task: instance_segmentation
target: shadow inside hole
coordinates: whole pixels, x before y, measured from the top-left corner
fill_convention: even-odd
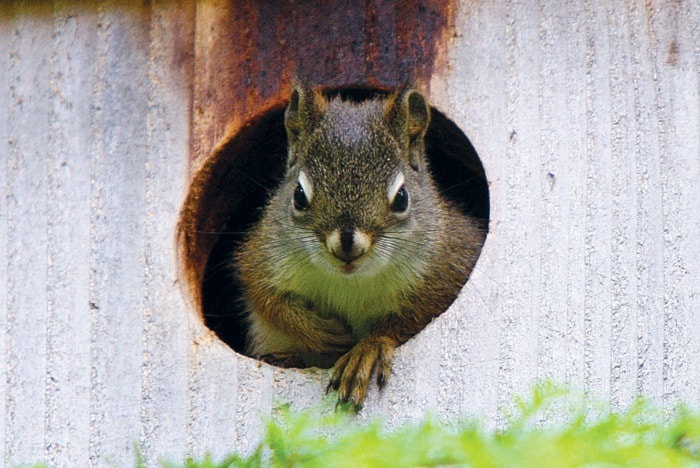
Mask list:
[[[217,206],[208,208],[208,215],[219,219],[220,231],[205,234],[218,237],[208,255],[201,288],[202,309],[206,326],[215,332],[219,338],[236,351],[244,354],[247,326],[244,319],[240,285],[235,279],[232,257],[248,231],[261,217],[266,202],[284,176],[287,153],[286,133],[284,127],[284,106],[278,106],[244,126],[239,132],[219,147],[211,157],[218,158],[215,162],[216,182],[202,187],[205,198],[214,198],[220,201]],[[464,213],[483,220],[486,229],[489,216],[489,193],[483,167],[474,148],[461,130],[441,112],[431,107],[431,123],[426,135],[426,148],[431,171],[442,194],[457,205]],[[360,101],[387,94],[384,90],[364,89],[336,89],[325,91],[328,96],[339,96],[344,100]],[[217,190],[215,197],[205,193]],[[220,210],[212,215],[211,209]]]

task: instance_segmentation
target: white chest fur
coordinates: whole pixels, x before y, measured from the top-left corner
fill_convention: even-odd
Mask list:
[[[391,262],[391,256],[370,258],[358,266],[355,271],[348,273],[329,263],[328,259],[318,255],[307,256],[301,253],[286,257],[273,274],[276,285],[312,301],[318,314],[322,316],[339,316],[348,321],[357,339],[367,335],[378,319],[388,314],[401,313],[401,298],[415,283],[422,266],[418,260],[409,270],[400,266],[402,262]]]

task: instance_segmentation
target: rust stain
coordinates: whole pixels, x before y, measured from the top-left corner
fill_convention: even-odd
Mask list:
[[[289,83],[295,72],[312,83],[331,87],[352,86],[386,87],[405,82],[428,83],[445,50],[446,41],[453,36],[455,1],[416,0],[340,0],[325,2],[247,0],[233,3],[220,2],[214,7],[198,11],[197,24],[194,107],[200,110],[193,122],[193,161],[205,157],[217,141],[228,131],[233,131],[261,108],[283,102],[289,91]]]

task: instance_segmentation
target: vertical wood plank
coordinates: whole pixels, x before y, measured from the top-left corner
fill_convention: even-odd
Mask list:
[[[231,358],[232,351],[226,352],[220,348],[224,347],[212,333],[208,332],[193,336],[194,344],[190,356],[190,364],[188,414],[188,455],[199,458],[204,452],[220,457],[226,454],[237,437],[239,427],[232,421],[233,415],[247,411],[240,406],[241,395],[236,392],[240,385],[238,375],[239,363],[237,358]],[[258,391],[261,389],[249,387],[249,391]],[[255,411],[255,407],[248,410]]]
[[[631,80],[630,47],[630,26],[624,0],[608,4],[609,38],[609,55],[605,58],[609,71],[609,97],[611,109],[611,165],[609,169],[611,177],[611,190],[609,194],[611,207],[611,274],[610,278],[612,298],[611,307],[611,334],[608,338],[611,356],[610,371],[610,397],[613,404],[619,407],[625,406],[633,395],[636,385],[636,322],[635,315],[637,300],[635,240],[637,227],[636,208],[638,194],[635,187],[635,154],[630,145],[634,140],[634,112],[635,107],[633,91],[629,84]]]
[[[145,269],[142,340],[144,352],[142,375],[141,444],[145,463],[149,466],[156,466],[163,456],[175,461],[184,460],[187,451],[188,357],[188,321],[187,306],[182,299],[183,287],[178,284],[175,248],[175,229],[179,209],[186,189],[190,144],[191,94],[195,1],[177,2],[164,0],[151,3],[150,52],[148,96],[148,145],[145,157],[146,210],[145,217]]]
[[[91,157],[91,291],[90,305],[92,309],[91,342],[92,374],[90,459],[93,464],[128,464],[134,461],[134,446],[139,440],[141,426],[141,374],[143,358],[142,315],[145,267],[144,262],[146,202],[145,184],[148,141],[148,113],[149,14],[148,5],[106,0],[100,6],[94,91],[95,107],[91,131],[94,144]]]
[[[289,402],[303,400],[304,396],[320,390],[318,380],[310,382],[303,372],[299,375],[294,372],[289,380],[290,386],[286,389],[281,389],[279,375],[283,374],[290,375],[289,371],[280,371],[268,365],[261,365],[247,357],[236,357],[237,373],[237,381],[233,390],[237,396],[236,409],[232,420],[216,416],[221,423],[219,431],[232,424],[235,428],[235,438],[233,444],[229,440],[218,438],[215,445],[216,453],[223,454],[230,453],[232,444],[242,453],[251,454],[264,432],[265,426],[265,418],[271,415],[275,406]],[[224,384],[229,381],[224,373],[216,378],[215,382],[224,383],[217,391],[224,399],[232,387]],[[224,350],[219,352],[222,359],[231,360],[233,352],[220,343],[216,345]],[[314,393],[319,396],[323,393]],[[282,399],[279,395],[285,395]]]
[[[8,288],[8,204],[10,192],[8,176],[10,165],[11,144],[9,138],[10,93],[11,85],[10,76],[12,48],[8,46],[13,44],[13,24],[10,20],[12,12],[12,5],[7,4],[4,17],[0,18],[0,44],[9,45],[0,49],[0,154],[6,155],[0,159],[0,443],[2,447],[0,451],[0,460],[7,463],[9,457],[6,430],[10,416],[7,403],[8,390],[7,367],[7,343],[5,331],[7,330]]]
[[[440,362],[442,353],[440,347],[434,345],[440,342],[441,327],[439,323],[431,323],[420,333],[402,347],[402,351],[398,353],[392,365],[392,375],[386,387],[380,393],[377,387],[372,386],[370,397],[387,410],[390,416],[387,421],[390,426],[395,427],[408,422],[415,422],[421,420],[427,411],[433,412],[438,409],[439,389],[434,382],[439,382],[440,374],[440,366],[435,364]],[[372,409],[368,403],[367,407]]]
[[[55,1],[52,21],[53,45],[51,65],[50,126],[48,192],[51,208],[48,212],[48,266],[47,283],[48,297],[46,403],[46,430],[47,452],[45,461],[52,466],[88,465],[90,437],[90,389],[91,377],[90,331],[91,315],[89,287],[90,283],[90,180],[91,117],[94,61],[97,32],[97,3],[62,1]]]
[[[467,284],[452,310],[440,317],[440,365],[438,391],[439,398],[438,411],[442,417],[449,418],[454,414],[477,415],[491,421],[495,420],[499,409],[499,393],[497,384],[500,362],[494,351],[498,349],[500,341],[500,325],[503,297],[507,291],[502,276],[496,273],[505,260],[506,224],[506,166],[502,163],[504,146],[508,140],[505,85],[506,58],[506,43],[503,33],[506,27],[506,2],[464,2],[458,10],[455,27],[457,40],[450,51],[448,67],[431,81],[431,97],[437,107],[447,113],[472,141],[482,160],[491,189],[489,233],[481,255]],[[479,38],[490,38],[486,42]]]
[[[563,37],[571,38],[566,65],[567,75],[566,85],[567,101],[566,114],[568,118],[564,123],[561,136],[566,142],[561,148],[566,151],[569,156],[567,165],[561,167],[561,176],[568,181],[569,196],[562,204],[568,203],[569,213],[562,217],[562,229],[568,230],[569,242],[568,265],[563,267],[567,272],[567,318],[566,377],[564,381],[577,390],[584,388],[585,380],[585,324],[586,244],[585,240],[587,183],[586,174],[588,117],[587,70],[588,49],[586,21],[587,14],[585,4],[580,2],[569,10],[567,16],[568,30]],[[571,134],[566,133],[566,128],[575,129]],[[552,182],[547,174],[547,183]]]
[[[696,183],[691,182],[690,195],[695,202],[695,206],[685,208],[690,211],[689,228],[691,233],[700,231],[700,186],[697,182],[700,178],[700,157],[696,158],[693,163],[692,154],[700,155],[700,125],[696,125],[693,134],[692,121],[700,122],[700,62],[700,28],[691,26],[700,22],[700,5],[696,2],[688,2],[688,19],[684,20],[682,29],[686,43],[695,44],[694,53],[687,55],[683,74],[678,78],[681,83],[690,82],[689,86],[685,88],[679,100],[680,106],[679,115],[688,115],[690,119],[682,121],[691,126],[683,136],[680,151],[689,158],[689,178]],[[690,260],[690,270],[684,274],[684,285],[688,290],[685,295],[689,305],[687,316],[691,343],[688,351],[691,361],[689,375],[690,385],[688,389],[689,397],[683,395],[683,399],[700,402],[700,285],[700,236],[691,234],[688,239],[688,257],[695,260]]]
[[[571,224],[583,226],[583,205],[576,195],[581,192],[580,174],[583,166],[582,142],[585,131],[581,124],[585,121],[585,96],[580,82],[585,78],[580,71],[585,60],[585,34],[572,17],[581,18],[583,8],[570,7],[559,4],[540,4],[539,32],[542,61],[538,82],[541,99],[540,110],[541,123],[540,146],[539,194],[542,200],[541,247],[539,257],[541,272],[539,279],[541,295],[537,358],[538,376],[561,382],[572,376],[572,368],[583,368],[570,354],[575,337],[576,317],[580,315],[580,298],[572,298],[572,292],[568,291],[564,294],[551,286],[565,278],[569,281],[579,281],[583,270],[582,254],[583,240],[572,236]],[[571,307],[572,301],[579,306]],[[563,116],[566,123],[562,125]]]
[[[47,299],[46,293],[47,265],[47,162],[50,106],[47,97],[49,89],[51,26],[51,6],[32,2],[17,2],[13,37],[10,47],[9,133],[7,210],[8,236],[6,347],[7,351],[6,452],[11,463],[31,463],[44,456],[45,440],[45,394]]]
[[[207,454],[220,458],[234,451],[245,454],[251,453],[263,432],[265,416],[271,413],[274,403],[298,402],[299,395],[309,388],[307,379],[293,371],[283,370],[276,371],[270,366],[236,354],[200,323],[194,323],[191,328],[192,344],[189,366],[188,438],[187,447],[188,455],[200,458]],[[278,385],[279,380],[285,380],[279,373],[288,375],[287,383],[291,383],[292,390]]]
[[[508,210],[505,254],[509,262],[509,271],[504,283],[508,291],[502,305],[499,384],[500,404],[504,407],[511,404],[511,391],[520,394],[526,392],[536,375],[537,363],[537,337],[539,322],[541,264],[539,258],[542,239],[541,225],[542,209],[539,152],[540,134],[540,102],[536,86],[542,58],[538,46],[538,15],[532,13],[532,6],[516,0],[506,2],[507,79],[506,88],[509,139],[505,149],[504,163],[507,167],[506,201]]]
[[[663,207],[661,175],[661,151],[659,143],[659,124],[656,87],[654,80],[653,54],[656,47],[647,21],[648,10],[646,5],[636,3],[628,8],[627,15],[631,33],[629,38],[630,56],[630,82],[636,84],[631,87],[633,93],[634,131],[629,146],[633,148],[635,160],[634,186],[637,203],[629,208],[636,212],[636,229],[634,242],[636,279],[636,312],[635,323],[637,332],[635,337],[636,361],[636,384],[633,394],[642,394],[660,404],[663,393],[663,334],[658,332],[663,329],[663,266],[663,234],[664,230]]]
[[[586,11],[585,21],[586,35],[586,126],[586,194],[585,245],[585,273],[584,334],[585,338],[584,355],[585,364],[584,379],[587,390],[595,389],[594,395],[604,398],[609,395],[611,374],[610,340],[612,329],[610,309],[612,300],[611,279],[611,205],[610,201],[611,185],[611,112],[608,96],[610,78],[608,64],[609,54],[608,25],[609,12],[594,2],[585,3]]]
[[[584,296],[579,286],[583,284],[584,264],[584,243],[582,234],[585,221],[584,188],[585,179],[581,175],[584,171],[585,158],[586,104],[585,70],[586,50],[585,28],[581,20],[585,15],[582,3],[570,4],[542,3],[540,13],[540,43],[542,59],[538,82],[538,91],[541,97],[540,171],[539,175],[542,204],[542,232],[539,259],[541,266],[540,285],[541,297],[538,345],[538,377],[551,379],[558,382],[568,382],[578,388],[583,388],[583,325],[582,316]],[[554,286],[561,281],[577,287],[567,287],[564,291]]]
[[[234,56],[228,48],[235,50],[244,46],[238,43],[222,45],[217,39],[228,42],[236,38],[236,31],[230,31],[231,18],[237,6],[224,0],[213,0],[205,2],[198,1],[196,6],[195,47],[195,77],[193,85],[192,160],[195,166],[210,152],[218,140],[222,138],[226,129],[226,120],[221,118],[222,115],[230,115],[230,119],[241,118],[245,108],[245,101],[225,95],[226,90],[232,88],[230,81],[241,74],[237,69],[244,67],[244,63],[227,63],[226,57]]]
[[[663,384],[665,402],[670,405],[680,399],[695,398],[695,402],[700,401],[700,271],[700,183],[700,125],[700,46],[700,32],[697,28],[700,10],[696,2],[652,2],[648,11],[648,20],[652,38],[658,42],[654,54],[654,83],[657,93],[657,99],[664,230],[663,246],[664,316],[663,336],[664,342]]]

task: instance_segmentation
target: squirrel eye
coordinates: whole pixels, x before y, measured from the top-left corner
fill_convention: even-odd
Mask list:
[[[398,213],[402,213],[406,211],[408,207],[409,199],[408,193],[403,184],[396,193],[390,207],[391,211]]]
[[[306,210],[309,206],[309,202],[305,192],[300,182],[296,188],[293,195],[293,206],[297,211],[301,211]]]

